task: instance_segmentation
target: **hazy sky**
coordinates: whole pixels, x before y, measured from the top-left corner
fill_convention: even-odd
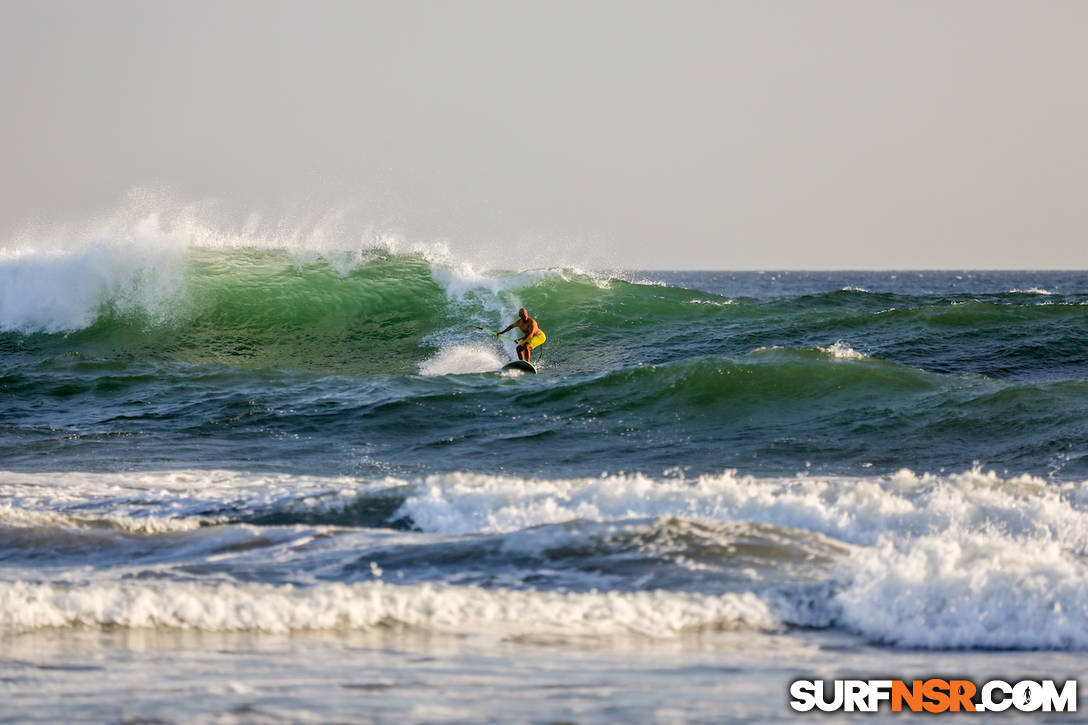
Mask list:
[[[237,211],[352,204],[373,222],[418,239],[447,238],[454,247],[518,251],[531,241],[630,268],[1088,268],[1088,2],[925,1],[571,2],[127,2],[0,0],[0,229],[12,229],[30,217],[66,222],[117,205],[132,188],[162,188],[183,202],[215,198]]]

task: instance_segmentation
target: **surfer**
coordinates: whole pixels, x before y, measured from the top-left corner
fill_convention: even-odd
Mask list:
[[[523,337],[517,340],[517,354],[519,359],[531,363],[531,351],[545,342],[547,337],[539,327],[536,320],[530,317],[524,307],[518,310],[518,320],[496,334],[501,335],[517,326],[522,331]]]

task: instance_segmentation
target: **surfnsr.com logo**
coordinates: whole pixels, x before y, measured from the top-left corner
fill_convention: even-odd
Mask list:
[[[885,702],[892,712],[999,712],[1011,709],[1023,712],[1077,712],[1077,680],[1067,680],[1060,686],[1053,680],[1027,680],[1011,683],[1001,680],[991,680],[979,686],[968,680],[930,678],[925,680],[836,680],[830,683],[823,680],[795,680],[790,687],[790,705],[795,711],[806,712],[815,709],[826,712],[877,712]]]

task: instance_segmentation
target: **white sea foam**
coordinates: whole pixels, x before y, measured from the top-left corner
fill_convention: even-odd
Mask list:
[[[846,586],[834,597],[838,623],[875,640],[906,646],[933,648],[1019,648],[1088,649],[1088,570],[1083,551],[1077,556],[1061,541],[1044,538],[1010,537],[998,534],[966,533],[961,531],[953,535],[928,535],[903,543],[886,537],[875,547],[859,549],[844,563],[840,577]]]
[[[367,491],[384,489],[397,483],[373,483],[345,477],[310,477],[286,475],[258,475],[218,470],[178,470],[150,472],[102,473],[68,472],[62,474],[0,472],[0,526],[23,527],[51,526],[78,529],[103,526],[134,533],[157,533],[192,530],[202,526],[227,521],[239,514],[302,509],[309,511],[341,508]]]
[[[432,266],[432,277],[452,301],[462,300],[469,297],[482,298],[507,298],[517,300],[511,294],[546,279],[567,278],[568,271],[560,269],[542,269],[500,273],[466,263],[449,260],[429,260],[436,263]]]
[[[870,356],[856,350],[844,341],[840,340],[827,346],[814,348],[837,359],[866,359]],[[791,352],[792,348],[777,346],[768,347],[762,346],[752,350],[750,354],[759,355],[781,351]]]
[[[594,478],[545,480],[463,473],[430,476],[420,481],[249,475],[226,472],[173,472],[138,474],[1,474],[0,526],[82,526],[80,517],[112,519],[122,528],[139,533],[156,531],[146,517],[168,520],[167,528],[185,530],[209,510],[321,510],[347,506],[358,496],[393,490],[407,498],[391,518],[407,516],[429,536],[504,536],[504,546],[533,557],[565,537],[577,545],[578,527],[523,533],[535,526],[583,521],[617,525],[639,519],[755,523],[828,536],[835,560],[824,588],[751,589],[742,600],[696,597],[683,593],[609,593],[577,595],[452,587],[401,587],[382,590],[360,585],[294,589],[173,583],[156,586],[109,581],[110,571],[64,576],[92,577],[85,586],[6,583],[0,595],[0,609],[9,627],[63,626],[82,623],[282,631],[298,628],[373,626],[384,619],[426,628],[507,628],[523,632],[568,628],[579,631],[637,631],[667,637],[687,627],[718,626],[730,620],[766,627],[775,623],[841,627],[873,640],[914,647],[1088,648],[1088,482],[1055,483],[1028,476],[1006,478],[978,469],[950,475],[917,475],[907,471],[884,477],[750,477],[730,472],[691,479],[617,475]],[[366,555],[389,579],[397,569],[382,559],[381,547],[409,545],[374,541]],[[292,532],[285,544],[310,566],[320,561],[296,546],[313,532]],[[285,550],[252,550],[253,566],[270,556],[282,564]],[[344,548],[324,548],[335,568]]]
[[[1032,476],[1005,478],[978,468],[960,474],[918,475],[906,470],[885,477],[825,477],[810,475],[776,478],[745,476],[732,471],[695,478],[657,478],[636,474],[569,479],[534,479],[474,473],[437,474],[418,481],[394,478],[371,480],[353,478],[190,470],[108,473],[36,473],[0,472],[0,514],[5,525],[16,525],[18,520],[46,522],[52,517],[110,516],[119,521],[155,516],[172,520],[183,530],[204,519],[208,511],[228,510],[240,513],[303,509],[311,511],[340,508],[361,496],[396,491],[407,496],[393,519],[408,515],[421,530],[453,535],[509,533],[530,527],[576,520],[608,521],[665,516],[722,521],[743,521],[808,530],[856,545],[874,545],[886,534],[905,539],[942,532],[997,533],[1007,536],[1061,541],[1067,549],[1088,556],[1088,482],[1054,484]]]
[[[886,533],[905,538],[937,532],[999,530],[1009,536],[1039,536],[1059,539],[1088,553],[1088,483],[1054,485],[1030,476],[1004,479],[979,469],[947,476],[917,475],[905,470],[893,476],[849,478],[806,476],[779,478],[743,476],[731,471],[692,479],[657,479],[637,474],[578,479],[534,479],[467,473],[428,476],[406,499],[397,515],[407,515],[423,530],[449,534],[500,533],[579,519],[603,521],[666,516],[729,521],[747,521],[814,531],[852,544],[873,545]]]
[[[504,360],[492,349],[479,345],[461,344],[442,348],[439,352],[419,365],[420,375],[431,376],[496,371],[504,364]]]
[[[17,527],[50,527],[80,529],[100,526],[104,524],[122,531],[147,534],[194,530],[201,526],[225,521],[227,517],[203,516],[188,516],[180,518],[151,515],[139,516],[113,512],[96,515],[91,513],[77,514],[43,510],[35,510],[8,504],[0,504],[0,526]]]
[[[353,585],[325,584],[301,588],[289,586],[175,583],[147,584],[125,583],[95,583],[78,586],[0,581],[0,630],[19,632],[47,627],[87,626],[158,627],[223,631],[256,631],[281,633],[303,630],[367,629],[395,624],[456,633],[474,632],[510,635],[526,633],[589,634],[635,633],[655,637],[669,636],[697,628],[769,628],[778,624],[762,601],[750,594],[714,596],[657,591],[624,593],[569,593],[481,589],[476,587],[416,585],[398,586],[379,581]]]
[[[685,304],[701,304],[720,307],[723,307],[735,304],[734,300],[730,299],[719,300],[697,299],[685,301]]]
[[[768,607],[784,622],[816,626],[835,624],[876,640],[917,647],[1088,648],[1088,483],[1053,485],[1032,477],[1003,478],[977,470],[944,477],[917,476],[907,471],[885,478],[847,479],[810,478],[762,479],[725,474],[688,481],[654,480],[639,476],[615,476],[598,479],[536,481],[464,474],[431,478],[401,509],[424,529],[457,534],[516,531],[542,524],[581,519],[599,521],[660,516],[755,522],[814,531],[853,545],[836,567],[831,591],[816,597],[768,599]]]
[[[820,348],[820,349],[838,359],[866,359],[868,356],[854,349],[846,342],[840,340],[828,346]]]

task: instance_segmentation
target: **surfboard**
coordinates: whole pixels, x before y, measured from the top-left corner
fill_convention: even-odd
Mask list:
[[[508,363],[501,368],[505,371],[508,370],[517,370],[530,373],[538,373],[537,368],[532,363],[521,360],[517,360]]]

